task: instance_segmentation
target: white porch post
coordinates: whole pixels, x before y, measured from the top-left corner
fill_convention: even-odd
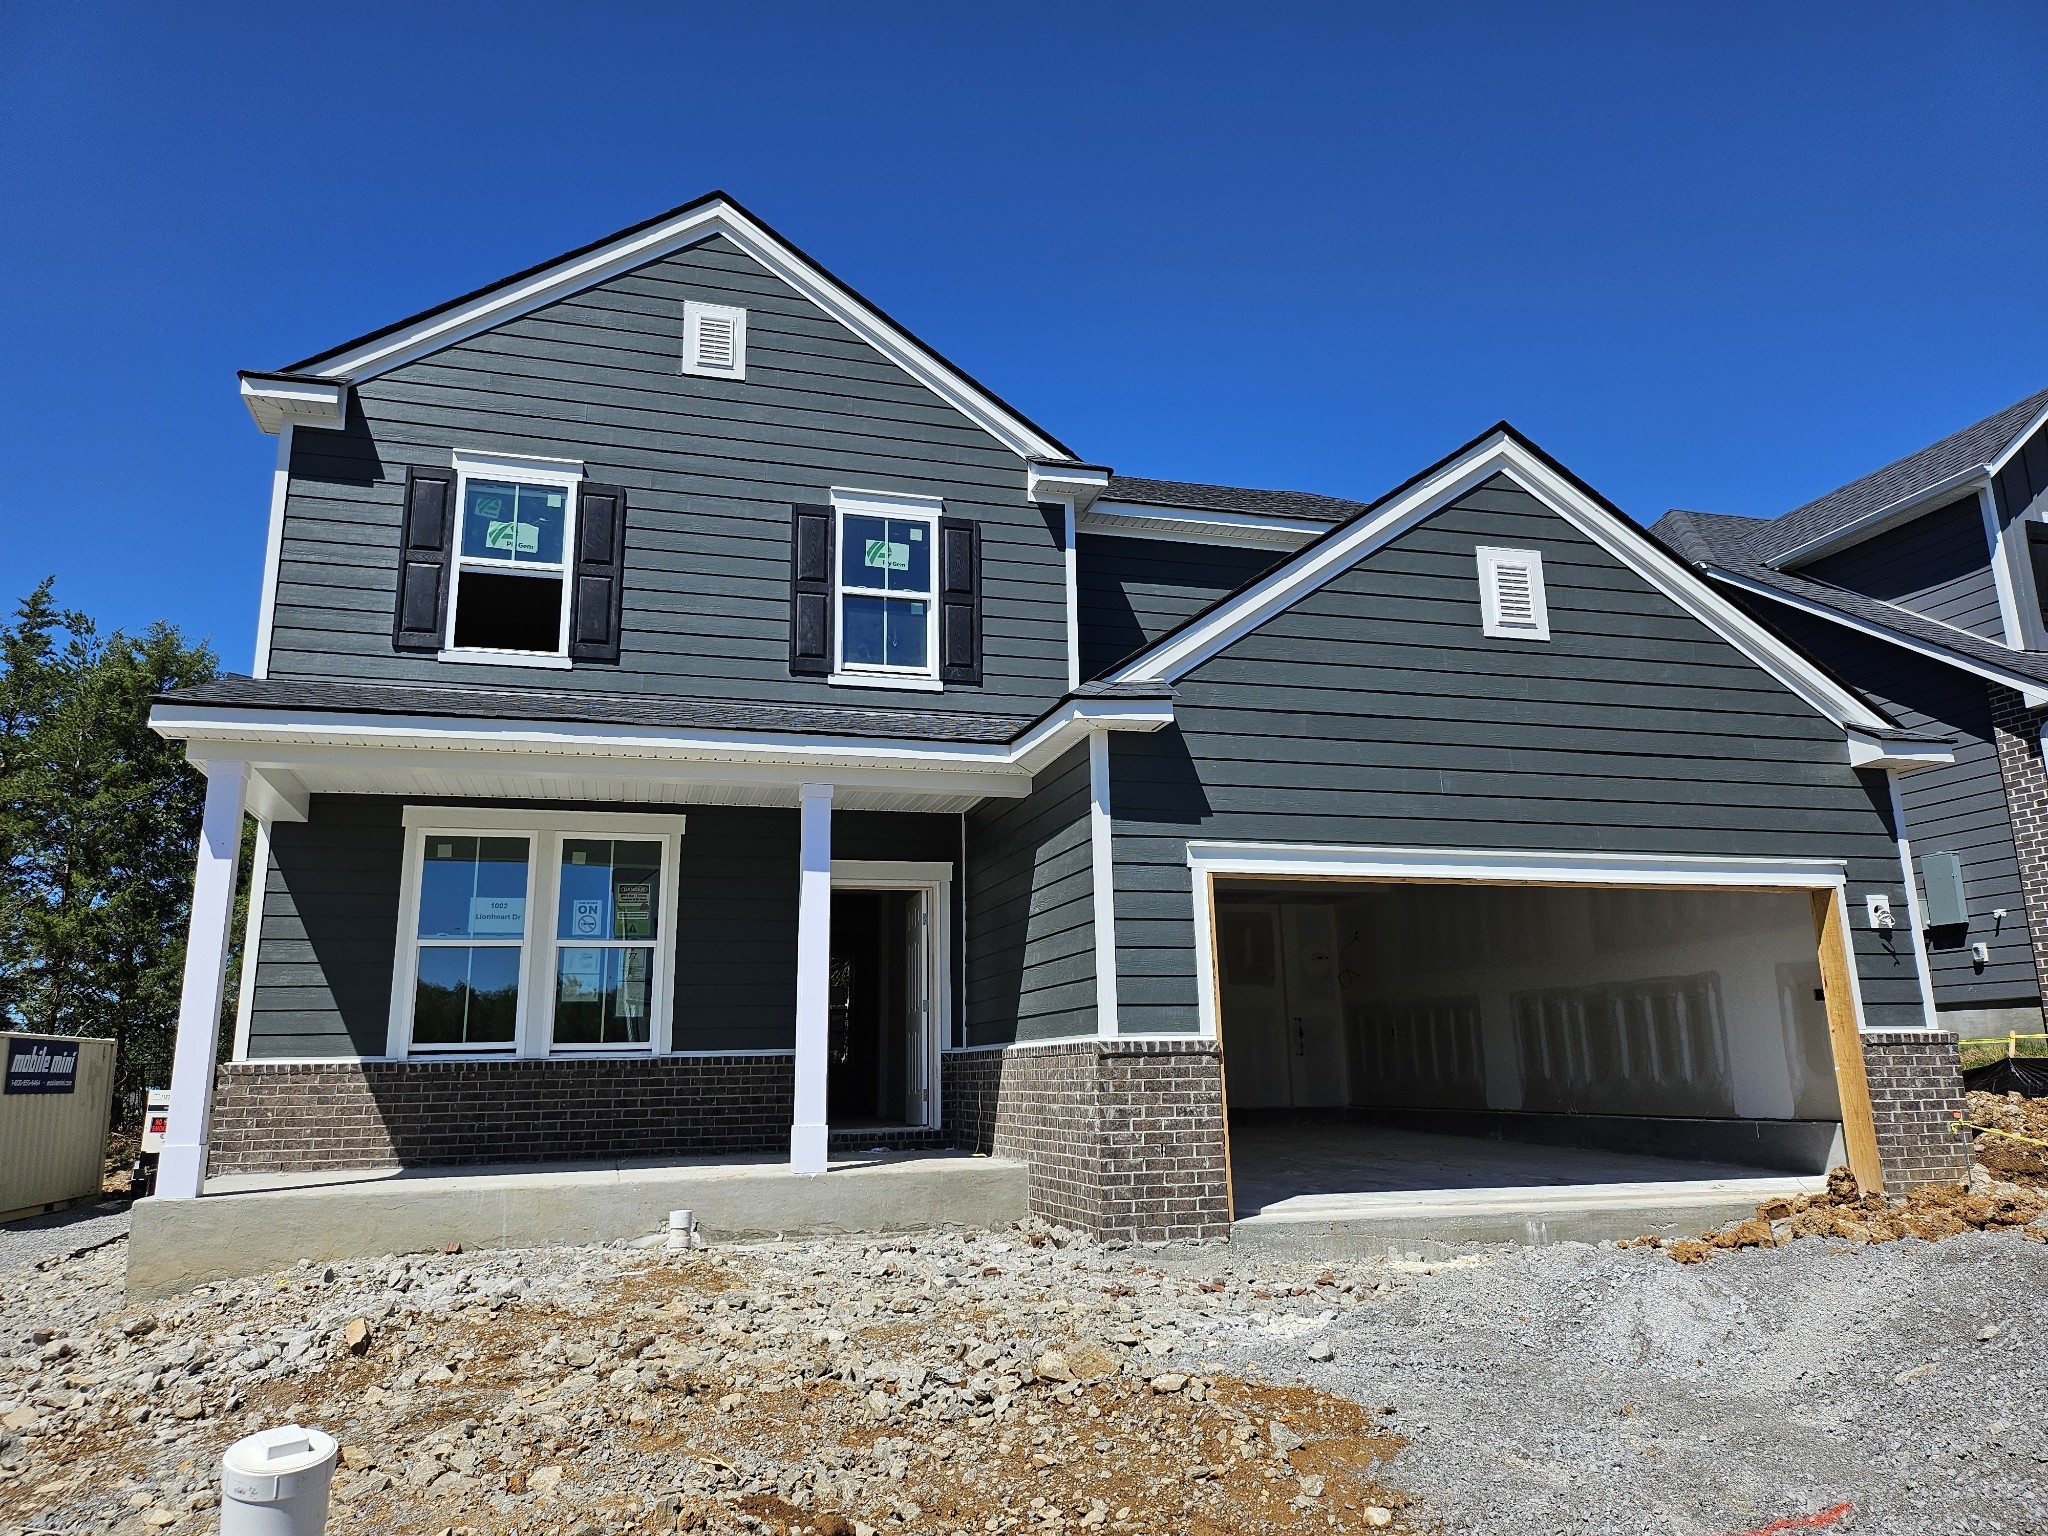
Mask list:
[[[823,1173],[827,1170],[829,1133],[827,1116],[829,1022],[829,956],[831,913],[831,816],[833,787],[829,784],[805,784],[800,790],[800,879],[797,952],[794,1099],[790,1166],[797,1173]]]
[[[234,900],[248,768],[241,760],[202,762],[207,786],[194,882],[165,1140],[160,1156],[156,1195],[168,1199],[194,1198],[201,1193]]]

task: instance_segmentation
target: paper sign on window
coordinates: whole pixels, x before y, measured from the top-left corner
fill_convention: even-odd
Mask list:
[[[616,912],[618,931],[614,936],[621,938],[648,937],[652,934],[651,885],[647,882],[620,882],[616,888]]]
[[[577,937],[604,937],[604,902],[602,898],[594,899],[580,899],[573,901],[571,913],[571,934]]]
[[[889,570],[908,570],[910,561],[908,543],[897,543],[884,539],[870,539],[865,541],[866,565],[870,568]]]
[[[528,554],[537,553],[539,546],[539,527],[514,521],[508,522],[493,522],[488,525],[485,542],[488,548],[509,553]]]
[[[486,897],[471,897],[469,933],[471,937],[494,936],[518,936],[523,934],[525,923],[524,896]]]

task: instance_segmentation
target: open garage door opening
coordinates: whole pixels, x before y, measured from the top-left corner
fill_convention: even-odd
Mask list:
[[[1405,1191],[1477,1191],[1817,1177],[1843,1158],[1842,1110],[1815,917],[1828,898],[1803,891],[1229,879],[1214,882],[1214,947],[1235,1205],[1239,1219],[1333,1197]]]

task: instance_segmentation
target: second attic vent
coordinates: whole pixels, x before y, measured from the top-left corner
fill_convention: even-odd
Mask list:
[[[1483,633],[1489,637],[1546,640],[1550,638],[1541,556],[1537,551],[1482,547],[1476,550],[1481,592]]]
[[[682,371],[687,374],[731,378],[745,378],[746,310],[738,308],[687,301],[684,308],[685,332]]]

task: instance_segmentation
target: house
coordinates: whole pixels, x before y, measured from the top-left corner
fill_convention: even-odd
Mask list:
[[[1800,652],[1510,426],[1496,426],[1370,502],[1127,477],[1083,459],[725,196],[716,194],[240,386],[253,418],[279,441],[254,669],[164,698],[152,717],[209,779],[161,1195],[186,1199],[222,1173],[772,1153],[807,1173],[869,1146],[989,1148],[1027,1163],[1034,1208],[1107,1235],[1206,1236],[1308,1187],[1383,1188],[1394,1164],[1449,1183],[1560,1183],[1647,1164],[1677,1178],[1820,1171],[1842,1154],[1874,1185],[1954,1175],[1955,1037],[1936,1028],[1895,819],[1896,785],[1953,761],[1947,729],[1897,720]],[[214,1069],[243,816],[259,828],[247,947],[230,1059]]]
[[[2046,390],[1773,520],[1672,511],[1652,531],[1750,612],[1905,725],[1950,736],[1954,761],[1897,779],[1903,830],[1917,868],[1915,929],[1924,929],[1933,1009],[1941,1026],[1968,1036],[2041,1030],[2043,941],[2048,935],[2048,780],[2043,774],[2042,733],[2048,710],[2048,424]]]

